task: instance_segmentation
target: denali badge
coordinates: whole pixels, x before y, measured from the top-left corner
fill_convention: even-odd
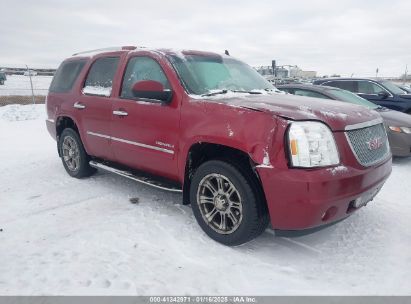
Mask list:
[[[382,147],[383,145],[383,141],[381,137],[376,137],[367,142],[368,148],[370,150],[376,150]]]

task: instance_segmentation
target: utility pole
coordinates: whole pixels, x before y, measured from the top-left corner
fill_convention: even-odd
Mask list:
[[[27,71],[29,76],[31,88],[32,96],[32,103],[35,104],[34,90],[33,89],[32,76],[28,66],[26,64]]]
[[[379,68],[377,66],[376,73],[376,78],[378,78],[378,76]]]
[[[408,65],[406,65],[404,76],[404,84],[403,82],[404,86],[407,80]]]

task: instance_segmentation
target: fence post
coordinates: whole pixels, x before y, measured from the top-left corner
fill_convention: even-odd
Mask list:
[[[35,100],[33,86],[31,73],[28,66],[26,65],[27,70],[30,80],[31,89],[32,95],[32,103],[35,104]]]

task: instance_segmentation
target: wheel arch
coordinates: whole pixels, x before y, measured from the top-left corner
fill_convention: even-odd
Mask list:
[[[56,137],[57,143],[59,142],[61,133],[67,128],[70,128],[77,132],[81,140],[82,140],[77,123],[76,122],[72,117],[65,115],[61,115],[56,118]],[[59,156],[61,156],[61,152],[59,148],[58,149]]]
[[[187,154],[186,159],[184,172],[183,193],[183,204],[190,204],[190,190],[191,180],[197,168],[206,161],[219,159],[234,165],[244,174],[249,176],[262,201],[262,211],[267,211],[268,209],[267,203],[258,172],[255,169],[255,163],[248,153],[245,152],[236,148],[219,144],[207,142],[198,142],[193,144],[192,144]]]

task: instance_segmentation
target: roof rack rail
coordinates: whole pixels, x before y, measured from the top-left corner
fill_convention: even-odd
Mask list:
[[[80,52],[75,53],[71,56],[76,56],[82,54],[94,53],[98,52],[113,51],[130,50],[133,50],[137,48],[136,46],[123,46],[121,47],[111,47],[96,49]]]

